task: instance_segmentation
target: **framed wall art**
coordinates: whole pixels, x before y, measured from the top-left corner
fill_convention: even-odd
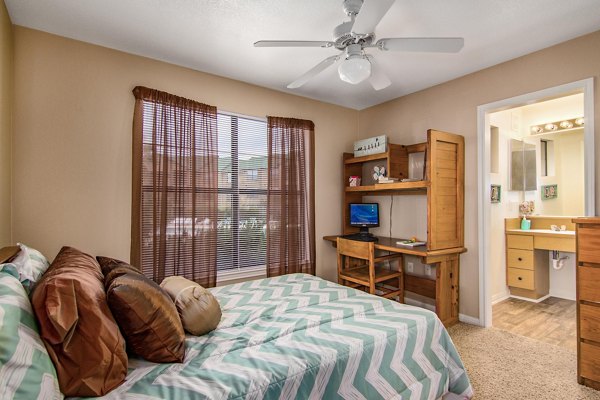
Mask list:
[[[491,187],[490,198],[490,202],[493,203],[500,203],[501,201],[501,185],[492,184]]]
[[[551,185],[542,185],[541,188],[541,194],[542,200],[546,200],[553,199],[557,198],[558,194],[557,188],[557,184],[553,184]]]

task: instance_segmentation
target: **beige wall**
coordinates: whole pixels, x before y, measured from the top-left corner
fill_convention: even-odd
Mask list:
[[[335,255],[319,237],[338,232],[340,228],[341,177],[341,153],[347,150],[357,133],[358,111],[351,110],[136,56],[20,27],[15,27],[15,39],[14,192],[14,239],[30,244],[52,258],[63,245],[71,245],[95,255],[104,254],[129,260],[131,183],[131,131],[134,101],[131,91],[136,85],[148,86],[216,106],[223,110],[257,116],[273,115],[310,119],[316,124],[316,204],[317,274],[335,280],[336,268]]]
[[[422,141],[428,127],[463,134],[466,140],[465,159],[465,242],[468,252],[461,256],[460,307],[461,313],[476,317],[478,313],[478,278],[477,157],[477,106],[586,78],[595,77],[595,91],[598,95],[600,68],[600,35],[599,31],[466,76],[362,111],[359,117],[359,137],[366,137],[387,132],[391,141],[406,144]],[[595,101],[595,120],[600,124],[600,100]],[[599,153],[600,138],[596,137],[596,159]],[[596,202],[600,200],[599,188],[596,184]],[[402,221],[394,221],[395,226],[401,225]],[[395,202],[394,208],[399,207]]]
[[[13,239],[27,242],[53,257],[62,244],[74,245],[94,254],[101,253],[127,259],[129,254],[130,216],[131,121],[133,110],[132,88],[136,85],[145,85],[214,105],[224,110],[259,116],[268,114],[311,119],[316,123],[317,151],[317,273],[330,280],[335,278],[335,250],[318,239],[323,235],[340,231],[340,154],[357,138],[387,133],[392,142],[408,144],[423,141],[428,127],[462,134],[466,137],[465,226],[465,242],[468,252],[461,257],[461,314],[478,316],[477,154],[476,109],[479,105],[589,77],[600,75],[600,31],[369,109],[358,112],[143,58],[23,28],[15,27],[14,174]],[[401,195],[393,210],[410,210],[411,204],[403,208]],[[595,116],[600,122],[600,101],[596,101]],[[394,221],[394,228],[404,227],[403,220]],[[597,155],[600,142],[597,138]]]
[[[3,1],[0,1],[0,247],[11,244],[11,136],[12,93],[13,83],[13,28]]]

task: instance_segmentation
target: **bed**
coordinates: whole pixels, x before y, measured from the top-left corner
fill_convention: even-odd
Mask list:
[[[293,274],[257,280],[210,289],[222,305],[223,316],[218,328],[210,334],[198,337],[188,336],[186,340],[186,354],[183,364],[155,364],[131,357],[126,382],[104,397],[108,399],[314,399],[468,399],[472,397],[472,388],[459,356],[446,330],[433,312],[374,296],[306,274]]]

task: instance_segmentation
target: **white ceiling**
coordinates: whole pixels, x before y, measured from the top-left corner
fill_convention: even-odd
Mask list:
[[[385,52],[374,49],[369,50],[392,81],[392,86],[377,92],[366,81],[357,85],[346,84],[339,79],[335,68],[330,68],[299,89],[287,90],[286,85],[325,58],[338,52],[331,48],[253,48],[253,42],[263,39],[331,40],[333,27],[348,19],[342,11],[342,0],[56,0],[50,1],[28,0],[5,0],[11,19],[15,24],[160,60],[274,89],[357,109],[361,109],[390,100],[600,29],[600,0],[397,0],[376,30],[377,37],[465,37],[465,46],[459,54],[440,54]]]

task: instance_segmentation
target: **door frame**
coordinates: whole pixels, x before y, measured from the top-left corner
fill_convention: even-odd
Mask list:
[[[479,317],[480,325],[487,327],[492,326],[491,275],[488,270],[490,251],[490,242],[489,233],[491,208],[489,200],[490,196],[490,132],[489,114],[513,108],[580,93],[584,93],[584,158],[585,216],[595,216],[595,181],[594,114],[594,77],[585,79],[537,91],[482,105],[477,107],[478,195],[478,231],[479,253]]]

